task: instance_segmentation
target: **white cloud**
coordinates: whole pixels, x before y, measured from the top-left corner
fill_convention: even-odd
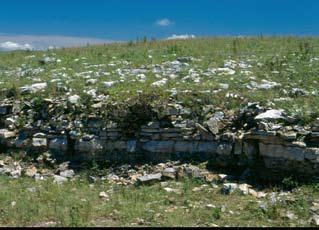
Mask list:
[[[156,21],[156,24],[159,26],[165,27],[173,24],[173,22],[166,18],[162,18],[164,19],[160,19]]]
[[[88,44],[101,44],[114,42],[114,41],[103,39],[94,38],[76,37],[69,36],[49,35],[19,35],[1,34],[0,32],[0,50],[10,51],[11,50],[22,49],[27,50],[25,49],[30,49],[41,50],[56,47],[56,48],[60,47],[71,47],[84,46]]]
[[[25,44],[21,44],[9,41],[4,42],[0,43],[0,50],[10,51],[15,50],[32,50],[33,48],[30,44],[26,43]]]
[[[194,38],[197,36],[190,34],[185,34],[179,35],[173,34],[173,35],[167,38],[166,39],[166,40],[181,39],[189,39]]]

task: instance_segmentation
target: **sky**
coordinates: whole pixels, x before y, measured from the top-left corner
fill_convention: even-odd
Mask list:
[[[51,46],[58,46],[62,47],[76,45],[83,45],[87,43],[105,43],[115,41],[128,41],[143,37],[162,39],[171,38],[184,38],[206,36],[268,35],[319,35],[319,0],[179,0],[53,0],[31,0],[25,1],[15,0],[1,1],[0,16],[0,48],[13,47],[27,48],[29,46],[39,48]]]

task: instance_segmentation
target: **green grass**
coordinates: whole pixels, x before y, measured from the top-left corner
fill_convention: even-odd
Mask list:
[[[280,201],[273,205],[266,198],[258,199],[248,195],[243,195],[238,192],[228,195],[224,195],[220,192],[220,188],[214,190],[210,185],[197,192],[191,191],[195,187],[200,187],[202,182],[194,181],[183,181],[179,184],[175,182],[169,182],[168,187],[178,188],[182,191],[181,195],[164,191],[159,184],[139,187],[111,185],[105,182],[100,182],[90,186],[85,179],[77,179],[58,186],[49,181],[36,182],[30,179],[24,178],[13,180],[6,177],[0,177],[1,190],[0,195],[0,226],[44,226],[46,222],[52,221],[58,226],[133,226],[137,225],[158,226],[251,226],[259,227],[264,226],[311,226],[309,221],[311,214],[309,210],[311,203],[317,199],[319,192],[319,188],[317,184],[301,186],[293,190],[289,198],[282,197]],[[106,191],[109,195],[109,201],[100,199],[98,193],[102,191]],[[284,215],[287,211],[293,212],[298,218],[291,220],[287,219]],[[259,202],[267,204],[267,210],[261,210]],[[214,204],[215,208],[207,209],[206,204]],[[27,188],[34,188],[34,192],[30,192]]]
[[[176,100],[189,105],[195,97],[199,105],[212,104],[226,110],[236,110],[248,102],[257,101],[264,105],[270,105],[275,108],[285,109],[288,114],[296,116],[301,123],[308,123],[319,114],[318,95],[312,95],[305,97],[297,97],[290,101],[277,101],[273,99],[290,96],[284,94],[284,89],[288,92],[293,88],[301,88],[310,92],[318,88],[319,61],[314,58],[319,58],[319,39],[308,37],[267,37],[233,38],[215,37],[217,38],[203,38],[187,40],[158,41],[117,44],[53,50],[42,52],[19,51],[7,53],[0,53],[0,78],[2,82],[0,88],[10,89],[13,93],[21,86],[37,82],[48,82],[49,86],[45,92],[29,96],[25,96],[14,93],[15,97],[28,99],[37,96],[42,98],[47,97],[62,96],[66,93],[60,91],[55,82],[50,81],[55,78],[60,79],[62,85],[72,90],[71,94],[78,94],[84,98],[84,90],[97,89],[99,94],[110,95],[109,101],[120,103],[125,103],[128,98],[137,97],[139,90],[144,94],[153,94],[157,96],[157,103],[166,103],[172,100],[168,91],[173,88],[179,91]],[[180,72],[176,79],[170,80],[166,86],[155,88],[150,86],[153,82],[158,80],[153,73],[146,73],[146,82],[133,81],[137,76],[128,76],[121,82],[108,89],[102,86],[101,82],[121,79],[115,70],[122,69],[137,68],[154,64],[162,64],[167,61],[173,61],[182,56],[189,56],[199,59],[192,62]],[[238,67],[236,74],[231,76],[222,76],[216,75],[206,76],[202,74],[209,68],[223,67],[226,60],[233,60],[237,62],[243,62],[252,66],[249,70],[253,74],[249,75],[242,74]],[[263,79],[280,83],[281,87],[268,90],[259,90],[251,91],[246,89],[246,84],[253,80],[258,83]],[[85,79],[76,73],[91,71],[93,72],[84,74],[94,77],[97,72],[100,76],[96,85],[89,86],[85,84]],[[188,80],[182,81],[191,68],[199,73],[200,82],[196,83]],[[38,62],[44,56],[56,57],[61,60],[61,63],[42,65]],[[215,90],[219,88],[219,83],[229,83],[229,89],[214,94],[201,92],[207,90]],[[227,93],[238,94],[243,99],[229,98],[224,98]],[[22,77],[17,76],[17,67],[27,71]],[[38,73],[33,73],[29,71],[38,68],[43,70]],[[36,56],[33,58],[26,58],[32,55]],[[183,93],[186,89],[191,92]],[[103,73],[108,71],[109,75]]]

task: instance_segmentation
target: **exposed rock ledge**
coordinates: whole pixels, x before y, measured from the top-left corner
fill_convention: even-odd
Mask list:
[[[49,151],[57,157],[83,161],[91,159],[115,161],[135,161],[144,160],[156,162],[168,160],[176,160],[188,158],[194,158],[204,160],[209,160],[214,164],[225,167],[231,166],[254,167],[263,175],[287,173],[294,173],[303,176],[319,176],[319,134],[315,122],[312,128],[289,125],[293,119],[288,117],[281,111],[263,109],[256,104],[250,104],[234,117],[225,117],[223,112],[219,111],[213,113],[208,120],[200,124],[195,121],[187,119],[182,120],[174,119],[186,111],[177,105],[165,108],[166,124],[168,116],[171,120],[171,124],[165,127],[161,120],[157,121],[147,122],[138,129],[131,132],[135,134],[128,137],[124,134],[126,130],[118,124],[112,121],[104,122],[97,116],[92,116],[84,122],[80,120],[69,120],[54,116],[42,120],[33,118],[32,123],[19,127],[17,123],[17,118],[22,113],[22,109],[15,109],[13,104],[5,104],[0,107],[1,128],[0,133],[1,146],[3,150],[14,149],[21,149],[29,153],[40,153]],[[245,125],[238,128],[240,122]]]

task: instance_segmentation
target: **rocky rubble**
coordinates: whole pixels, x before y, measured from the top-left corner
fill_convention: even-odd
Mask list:
[[[168,187],[167,181],[173,181],[184,180],[185,178],[199,180],[204,183],[201,187],[195,188],[194,187],[193,192],[199,191],[209,184],[215,188],[219,188],[218,184],[222,184],[221,192],[225,194],[230,194],[237,190],[241,192],[245,195],[249,194],[257,198],[262,198],[266,196],[265,193],[255,191],[250,185],[243,183],[229,183],[227,178],[231,178],[231,176],[220,174],[216,174],[211,172],[206,169],[202,169],[189,163],[181,163],[178,161],[172,162],[160,163],[156,165],[149,165],[147,164],[134,166],[127,164],[109,168],[108,170],[98,176],[94,175],[90,176],[87,178],[90,183],[95,183],[100,180],[115,184],[124,186],[131,185],[139,186],[144,185],[150,185],[156,183],[160,183],[164,190],[168,192],[181,193],[180,190]],[[37,162],[32,162],[14,161],[14,159],[8,156],[0,161],[0,174],[9,176],[13,178],[18,178],[22,176],[29,177],[38,180],[46,180],[51,178],[54,183],[61,184],[69,180],[73,180],[78,177],[73,169],[70,169],[70,162],[64,162],[57,165],[48,153],[37,158]],[[104,194],[100,194],[100,197],[107,198]]]

